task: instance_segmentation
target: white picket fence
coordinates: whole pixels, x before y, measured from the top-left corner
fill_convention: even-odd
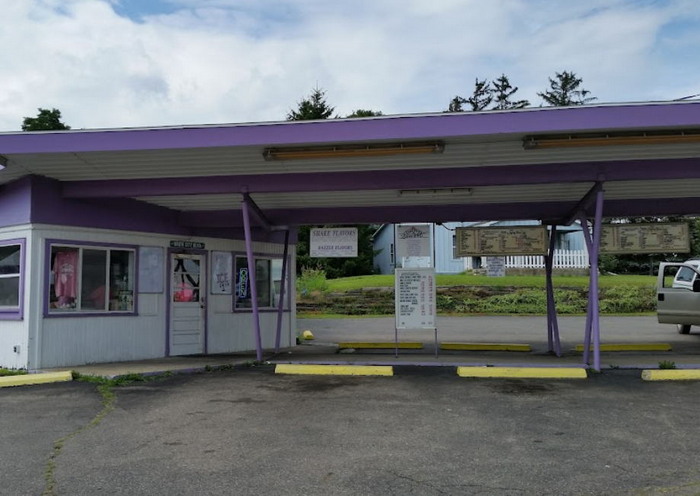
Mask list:
[[[553,267],[556,269],[576,269],[589,267],[589,260],[588,253],[584,250],[577,250],[575,251],[555,251]],[[544,256],[506,256],[505,264],[506,268],[530,268],[537,269],[545,267]]]

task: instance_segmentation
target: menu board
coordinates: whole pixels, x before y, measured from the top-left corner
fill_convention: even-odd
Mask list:
[[[469,256],[534,255],[545,255],[547,251],[547,230],[545,226],[511,226],[503,227],[456,228],[456,256],[460,257]]]
[[[316,258],[321,257],[350,258],[358,256],[358,228],[311,228],[309,246],[310,257]]]
[[[652,224],[611,224],[602,226],[601,233],[600,249],[601,253],[618,254],[643,253],[685,253],[690,251],[688,225],[684,223],[656,223]]]
[[[436,301],[435,271],[431,268],[421,268],[417,269],[395,269],[395,306],[396,328],[417,330],[422,329],[435,329]]]

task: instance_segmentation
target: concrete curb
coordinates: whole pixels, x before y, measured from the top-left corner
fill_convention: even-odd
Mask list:
[[[275,368],[275,374],[282,374],[309,375],[341,375],[364,376],[393,376],[393,367],[389,366],[373,366],[351,365],[318,365],[296,364],[277,364]]]
[[[468,378],[536,378],[559,379],[583,379],[587,378],[587,372],[584,368],[566,367],[458,367],[457,372],[458,376]]]
[[[641,378],[646,381],[673,380],[700,380],[700,369],[687,369],[683,370],[675,369],[651,369],[651,370],[642,370]]]
[[[502,351],[525,352],[531,352],[532,348],[529,344],[507,343],[468,343],[444,342],[440,344],[440,349],[445,350],[479,351]]]
[[[72,373],[69,371],[63,371],[61,372],[54,372],[30,374],[7,376],[0,377],[0,388],[5,387],[40,384],[56,382],[61,382],[72,381]]]
[[[600,351],[605,352],[639,351],[672,351],[672,346],[667,343],[643,343],[619,344],[609,343],[600,345]],[[575,351],[580,352],[584,351],[584,344],[579,344],[575,346]]]
[[[398,349],[423,349],[423,343],[419,342],[399,342],[398,344],[394,342],[341,342],[337,344],[339,349],[396,349],[398,346]]]

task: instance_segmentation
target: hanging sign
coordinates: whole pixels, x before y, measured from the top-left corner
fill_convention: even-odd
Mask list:
[[[436,305],[436,295],[435,272],[433,268],[404,269],[395,270],[395,307],[396,329],[412,330],[435,329]]]
[[[524,255],[545,255],[547,251],[547,226],[511,226],[507,227],[456,228],[456,257],[475,256]]]
[[[233,258],[231,252],[222,252],[214,251],[211,253],[212,261],[211,289],[210,287],[211,294],[232,294],[233,264]]]
[[[337,258],[350,258],[358,256],[358,232],[357,228],[311,228],[310,233],[309,251],[311,257],[318,258],[322,257]]]
[[[169,242],[171,248],[194,249],[205,249],[205,243],[201,242],[192,241],[178,240],[173,240]]]
[[[649,224],[612,224],[602,226],[601,233],[600,249],[601,253],[619,254],[640,253],[686,253],[690,251],[688,223],[651,223]]]
[[[432,261],[431,238],[431,229],[430,224],[422,224],[410,225],[400,224],[396,226],[396,233],[395,237],[396,243],[396,254],[398,261],[410,257],[429,257]]]

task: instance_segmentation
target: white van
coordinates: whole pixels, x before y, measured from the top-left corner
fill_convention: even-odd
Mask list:
[[[682,263],[672,262],[664,262],[660,264],[657,282],[657,315],[659,323],[676,324],[680,334],[689,334],[692,325],[700,325],[700,259],[692,259]]]

